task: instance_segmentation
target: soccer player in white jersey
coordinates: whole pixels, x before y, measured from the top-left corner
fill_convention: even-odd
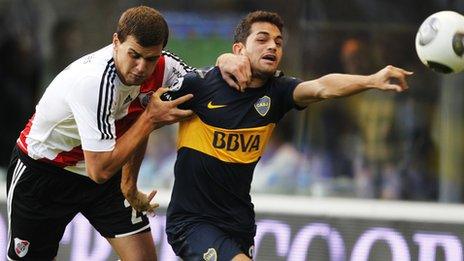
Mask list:
[[[166,90],[158,87],[172,85],[178,78],[191,69],[173,55],[163,51],[168,39],[168,27],[163,17],[153,8],[141,6],[126,10],[121,17],[111,45],[78,59],[56,76],[37,105],[35,114],[31,118],[22,132],[13,151],[7,177],[8,243],[7,259],[12,260],[53,260],[56,256],[60,240],[67,225],[77,213],[82,213],[101,235],[105,237],[122,260],[156,260],[156,252],[146,215],[135,211],[129,203],[137,205],[137,209],[153,210],[157,204],[149,204],[155,193],[146,195],[137,191],[122,191],[132,179],[130,175],[137,175],[150,132],[167,124],[173,123],[191,115],[191,111],[177,109],[178,105],[190,99],[190,94],[173,101],[162,101],[159,97]],[[231,57],[226,55],[221,68],[235,74],[228,79],[239,78],[243,82],[248,75]]]

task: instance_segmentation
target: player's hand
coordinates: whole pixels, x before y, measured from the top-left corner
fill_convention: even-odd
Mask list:
[[[400,68],[389,65],[384,68],[371,76],[372,83],[372,87],[383,90],[390,90],[398,92],[401,92],[409,88],[405,77],[412,75],[413,73]]]
[[[190,110],[184,110],[177,108],[177,106],[191,99],[193,96],[192,94],[188,94],[171,101],[165,101],[161,100],[161,95],[170,89],[164,88],[159,88],[152,96],[149,103],[146,108],[144,112],[151,122],[155,128],[181,121],[186,119],[192,116],[193,112]]]
[[[152,214],[154,214],[155,210],[159,207],[159,203],[151,203],[152,200],[158,191],[154,190],[149,194],[148,195],[137,190],[134,192],[125,194],[124,196],[125,196],[127,200],[130,204],[132,208],[139,212],[146,212]]]
[[[243,55],[237,55],[229,53],[225,53],[218,57],[216,64],[219,68],[222,76],[225,81],[233,88],[239,91],[243,92],[248,85],[251,80],[252,73],[251,72],[250,62],[248,57]]]

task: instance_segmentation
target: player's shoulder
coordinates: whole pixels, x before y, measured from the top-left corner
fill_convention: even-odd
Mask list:
[[[72,63],[67,67],[56,77],[62,85],[64,84],[76,89],[82,90],[87,89],[95,89],[96,86],[104,85],[105,86],[114,79],[117,78],[117,74],[113,57],[112,45],[110,45],[94,52],[83,56]]]
[[[223,81],[222,76],[218,67],[203,67],[205,68],[196,69],[193,71],[186,74],[185,77],[186,81],[191,83],[195,85],[209,85],[214,84],[219,82],[222,83]]]
[[[297,79],[296,78],[291,76],[287,76],[283,71],[279,70],[275,71],[275,72],[272,77],[275,80],[284,81],[293,79]]]
[[[166,61],[179,62],[183,62],[181,58],[179,56],[172,52],[168,50],[163,50],[162,52],[162,56]]]
[[[188,78],[188,79],[193,81],[202,82],[218,76],[219,75],[220,77],[220,73],[218,68],[216,67],[202,67],[204,68],[195,69],[187,73],[184,77],[184,78]]]
[[[214,74],[214,67],[210,67],[212,68],[207,68],[195,69],[178,78],[174,84],[170,86],[170,90],[176,92],[174,91],[185,90],[193,91],[195,90],[204,89],[202,88],[198,88],[203,85],[204,85],[206,80],[213,74]]]
[[[203,83],[204,78],[201,72],[197,69],[195,69],[178,78],[177,79],[174,84],[170,87],[171,91],[176,91],[180,89],[183,85],[183,88],[193,88]]]
[[[113,57],[113,49],[111,44],[92,53],[87,54],[70,64],[65,70],[70,70],[79,75],[87,77],[96,77],[101,78],[103,74],[108,73],[116,73],[115,63]]]
[[[187,72],[195,70],[196,69],[186,64],[179,56],[172,52],[168,50],[163,50],[162,53],[161,58],[165,64],[165,66],[177,67],[181,67]]]
[[[298,84],[303,81],[302,80],[298,78],[291,76],[286,76],[282,71],[278,70],[274,73],[274,74],[272,78],[274,83],[276,83],[276,85],[294,85]]]

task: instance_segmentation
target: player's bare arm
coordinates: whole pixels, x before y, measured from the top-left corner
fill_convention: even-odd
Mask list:
[[[128,201],[134,209],[140,212],[147,211],[145,212],[153,213],[158,206],[160,205],[156,203],[150,203],[153,198],[156,194],[155,189],[148,194],[143,193],[137,189],[137,182],[139,170],[144,157],[148,141],[148,136],[140,147],[139,146],[129,159],[127,163],[123,166],[122,170],[121,185],[120,183],[121,190],[124,196]]]
[[[152,131],[166,125],[174,123],[191,116],[193,111],[187,110],[182,110],[177,108],[178,105],[194,97],[189,94],[172,101],[162,101],[159,96],[169,89],[164,88],[160,88],[153,94],[147,107],[135,123],[121,138],[117,140],[115,147],[112,151],[106,152],[100,152],[84,151],[84,155],[88,174],[91,179],[98,183],[103,183],[113,176],[128,160],[134,151],[141,146],[148,136]]]
[[[233,54],[231,53],[227,53],[219,56],[216,63],[220,70],[223,78],[230,86],[238,90],[243,92],[244,90],[251,80],[251,76],[252,76],[249,58],[246,56]]]
[[[295,89],[293,96],[295,103],[300,106],[306,106],[311,103],[327,99],[349,96],[369,89],[376,89],[388,91],[402,92],[408,88],[406,78],[414,73],[389,65],[374,74],[365,76],[363,75],[336,74],[329,74],[314,80],[302,82]]]

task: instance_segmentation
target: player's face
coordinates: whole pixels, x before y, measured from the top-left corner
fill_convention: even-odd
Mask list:
[[[114,52],[114,59],[118,74],[122,82],[126,85],[141,85],[153,72],[156,64],[162,52],[163,47],[162,44],[148,47],[143,47],[137,43],[136,39],[132,36],[128,36],[125,41],[121,43],[116,34],[113,36]]]
[[[251,25],[250,35],[247,38],[245,46],[241,51],[241,53],[249,57],[253,74],[258,77],[267,77],[275,73],[281,60],[282,55],[283,41],[280,30],[273,24],[266,22],[257,22]]]

